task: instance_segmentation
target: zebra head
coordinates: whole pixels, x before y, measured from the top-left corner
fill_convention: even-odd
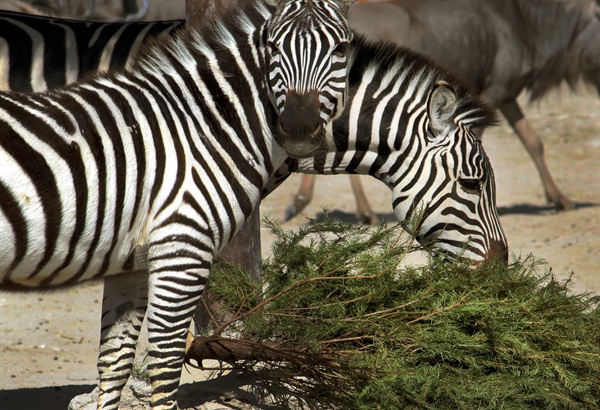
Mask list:
[[[266,24],[264,35],[266,50],[267,85],[269,97],[279,116],[277,124],[276,139],[289,155],[295,157],[308,157],[324,144],[324,126],[342,112],[348,94],[347,79],[348,56],[347,50],[352,34],[347,19],[347,6],[336,0],[288,0],[281,3]]]
[[[422,245],[434,241],[436,248],[453,255],[460,254],[477,262],[498,259],[508,261],[508,246],[497,212],[494,174],[489,160],[479,139],[475,137],[469,117],[475,122],[479,120],[475,111],[458,112],[459,101],[454,89],[447,83],[440,81],[433,86],[428,96],[425,119],[420,126],[420,144],[415,144],[409,154],[408,167],[402,169],[392,178],[403,183],[393,186],[393,207],[396,215]]]

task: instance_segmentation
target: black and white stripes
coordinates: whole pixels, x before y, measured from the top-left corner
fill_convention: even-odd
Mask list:
[[[289,89],[289,84],[297,84],[297,88],[292,90],[300,94],[306,94],[315,89],[320,89],[325,78],[324,74],[329,71],[333,73],[343,73],[346,65],[346,51],[350,38],[345,43],[341,43],[335,39],[346,37],[347,28],[336,27],[329,22],[339,20],[339,10],[333,7],[312,10],[308,8],[298,7],[293,13],[305,22],[303,29],[307,33],[303,36],[296,36],[289,31],[295,28],[287,24],[277,24],[277,30],[273,32],[267,41],[268,59],[270,66],[269,73],[270,89],[277,93],[278,90]],[[321,114],[325,122],[340,115],[343,102],[337,101],[335,97],[346,95],[340,91],[346,87],[346,79],[338,74],[338,81],[330,84],[334,88],[322,94],[320,101],[324,106]],[[318,43],[311,37],[318,33],[318,26],[326,26],[332,32]],[[276,106],[282,111],[288,97],[284,92],[274,97]],[[330,54],[333,68],[328,64],[322,64]],[[274,15],[274,20],[279,22],[283,16]],[[282,39],[278,42],[272,40],[276,38]]]
[[[452,254],[460,254],[477,262],[499,258],[506,261],[508,255],[507,242],[498,217],[495,198],[495,182],[492,168],[481,143],[473,134],[473,128],[488,126],[496,121],[493,112],[477,98],[469,94],[460,82],[448,73],[434,66],[426,59],[405,49],[382,43],[370,43],[359,37],[352,46],[353,60],[349,78],[350,95],[346,110],[328,128],[328,148],[313,159],[291,160],[276,172],[266,193],[292,172],[327,174],[352,173],[371,175],[385,183],[392,191],[392,203],[395,214],[422,244],[434,242],[436,247]]]
[[[290,0],[277,6],[278,20],[270,20],[271,10],[257,1],[201,30],[187,29],[173,39],[166,36],[152,42],[127,71],[96,76],[63,89],[34,94],[0,92],[0,289],[27,289],[69,285],[98,277],[106,280],[98,367],[100,375],[98,409],[117,409],[121,391],[129,375],[140,325],[147,305],[153,409],[175,409],[176,395],[183,357],[185,333],[208,276],[214,253],[226,244],[257,205],[267,180],[288,155],[274,139],[281,112],[271,104],[267,89],[269,72],[278,65],[265,65],[265,39],[279,44],[286,41],[272,33],[282,23],[293,28],[279,33],[283,36],[306,36],[315,50],[325,40],[333,51],[351,37],[346,20],[346,7],[331,0]],[[314,62],[331,68],[322,71],[323,80],[309,92],[317,94],[334,89],[347,76],[345,66],[329,53],[317,57],[325,61]],[[321,9],[338,10],[329,16],[331,24],[314,26],[305,34],[307,14],[296,14],[299,5],[322,15]],[[303,136],[309,141],[298,151],[306,156],[322,143],[309,134]],[[297,150],[303,137],[296,132],[294,146]],[[299,74],[287,87],[297,89]],[[277,134],[277,141],[285,146],[286,136]],[[336,101],[345,102],[345,95],[333,95]],[[319,127],[326,127],[321,116],[317,113]],[[290,92],[283,88],[274,94]]]
[[[302,21],[302,34],[295,32],[298,28],[284,22],[285,17],[276,13],[273,17],[277,29],[265,38],[267,51],[266,58],[269,74],[269,97],[280,113],[277,130],[279,135],[285,136],[284,147],[288,153],[298,156],[307,156],[306,142],[303,136],[310,133],[316,142],[322,141],[324,134],[323,125],[340,115],[347,95],[346,74],[347,59],[346,50],[352,37],[349,27],[331,23],[341,20],[340,10],[336,7],[317,7],[318,3],[312,5],[308,2],[307,7],[298,7],[290,12],[296,20]],[[341,37],[346,41],[338,41]],[[315,148],[320,144],[313,144]],[[320,94],[314,91],[321,90]]]
[[[121,24],[82,21],[43,17],[5,11],[0,11],[0,90],[36,92],[65,85],[77,80],[83,76],[102,71],[130,68],[134,57],[145,40],[160,33],[171,33],[184,26],[184,20],[160,22],[119,23]]]

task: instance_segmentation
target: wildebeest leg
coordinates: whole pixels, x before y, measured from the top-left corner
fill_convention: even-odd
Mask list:
[[[518,135],[535,164],[542,181],[548,202],[553,204],[558,211],[568,210],[573,209],[573,204],[560,190],[557,186],[547,167],[544,154],[544,145],[540,138],[530,126],[516,100],[512,100],[503,104],[498,107]]]
[[[303,174],[301,180],[300,187],[292,202],[285,210],[285,220],[287,221],[299,214],[309,205],[313,198],[316,179],[316,175],[310,174]],[[374,224],[378,223],[378,218],[372,211],[365,194],[358,175],[350,175],[350,180],[357,205],[357,217],[360,223],[365,224]]]
[[[365,224],[377,224],[378,220],[377,216],[373,212],[370,206],[362,186],[359,175],[351,174],[350,177],[351,186],[356,200],[357,208],[357,217],[360,223]]]
[[[300,186],[298,191],[294,198],[292,203],[286,207],[284,219],[287,221],[291,219],[303,211],[306,207],[313,199],[314,190],[316,179],[316,175],[310,174],[302,175]]]
[[[142,21],[147,14],[149,9],[149,0],[142,0],[142,4],[141,7],[138,7],[137,0],[123,0],[123,12],[125,21]]]
[[[84,18],[88,18],[91,17],[95,10],[95,0],[87,0],[85,3]]]

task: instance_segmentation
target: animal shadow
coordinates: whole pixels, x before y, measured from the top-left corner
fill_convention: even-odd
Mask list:
[[[528,203],[521,203],[507,206],[498,206],[498,212],[499,216],[518,215],[551,215],[556,213],[554,205],[550,204],[541,205]],[[576,210],[600,206],[600,203],[584,202],[574,202],[574,210]]]
[[[309,218],[308,224],[319,223],[328,220],[333,220],[345,223],[354,224],[361,224],[355,213],[352,213],[339,210],[324,210],[323,212],[319,212],[313,217]],[[395,215],[392,211],[388,213],[376,213],[380,223],[393,223],[397,222]]]
[[[73,397],[83,394],[92,392],[97,385],[71,385],[67,386],[56,386],[33,388],[25,388],[13,390],[6,390],[0,391],[0,408],[4,410],[44,409],[45,410],[64,410],[68,408],[69,403]]]

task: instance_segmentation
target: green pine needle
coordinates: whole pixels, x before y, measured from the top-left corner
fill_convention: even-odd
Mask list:
[[[319,366],[309,369],[297,369],[283,363],[273,364],[246,364],[245,369],[254,371],[272,389],[290,384],[298,392],[317,399],[316,408],[333,407],[367,409],[594,409],[600,408],[600,319],[599,298],[586,294],[572,294],[567,283],[559,283],[549,271],[540,273],[541,263],[531,256],[506,265],[491,264],[475,269],[462,261],[450,262],[432,256],[427,266],[416,268],[403,265],[404,257],[414,250],[398,227],[382,226],[371,228],[344,224],[328,220],[287,232],[267,220],[277,237],[271,257],[264,262],[262,284],[255,284],[240,271],[222,263],[217,263],[210,280],[209,291],[221,300],[230,318],[227,327],[234,327],[242,338],[303,350],[313,355],[317,364],[320,357],[333,360],[338,367]]]

